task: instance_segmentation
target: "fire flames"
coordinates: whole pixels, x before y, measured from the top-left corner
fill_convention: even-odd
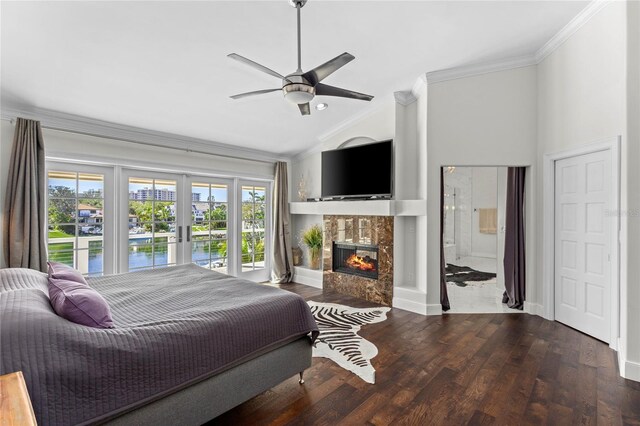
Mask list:
[[[355,255],[357,254],[352,254],[346,261],[347,266],[364,271],[376,271],[376,266],[373,260],[371,260],[368,256],[362,257]]]

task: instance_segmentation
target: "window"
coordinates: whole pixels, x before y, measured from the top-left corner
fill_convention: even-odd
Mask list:
[[[82,274],[91,276],[102,275],[105,271],[105,244],[104,239],[105,207],[104,174],[86,173],[61,170],[57,171],[51,170],[48,174],[48,229],[47,233],[48,255],[48,260],[66,264],[79,270]]]
[[[228,272],[228,240],[229,218],[229,185],[225,183],[212,183],[195,181],[191,185],[191,261],[198,265],[224,273]]]
[[[128,180],[128,214],[127,223],[129,236],[128,241],[128,270],[131,271],[178,264],[176,235],[177,199],[176,181],[163,179],[131,177]]]
[[[268,265],[269,215],[270,184],[266,181],[247,181],[236,178],[207,177],[115,166],[111,167],[60,161],[47,161],[47,206],[48,210],[47,239],[49,260],[64,263],[77,269],[86,276],[95,276],[191,263],[213,270],[257,281],[268,279]]]
[[[242,272],[265,269],[265,251],[267,208],[267,188],[264,186],[244,184],[241,187],[241,251],[241,256]]]

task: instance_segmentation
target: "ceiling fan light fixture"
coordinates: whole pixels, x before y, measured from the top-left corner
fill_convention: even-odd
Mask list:
[[[313,86],[305,84],[299,83],[295,83],[286,85],[282,88],[284,95],[285,99],[290,102],[296,104],[305,104],[309,102],[314,98],[315,94],[315,90]]]
[[[355,58],[352,54],[345,52],[326,62],[306,72],[302,71],[301,58],[301,8],[306,4],[307,0],[289,0],[290,5],[296,8],[297,20],[297,71],[284,76],[267,67],[236,53],[232,53],[226,56],[262,72],[281,79],[282,83],[281,88],[285,99],[291,103],[298,105],[300,112],[303,116],[310,115],[310,103],[316,95],[321,96],[330,96],[368,101],[372,100],[373,96],[321,83],[326,78]],[[231,96],[232,99],[237,99],[274,92],[280,90],[279,88],[252,91]],[[324,102],[315,106],[318,111],[326,109],[328,105]]]

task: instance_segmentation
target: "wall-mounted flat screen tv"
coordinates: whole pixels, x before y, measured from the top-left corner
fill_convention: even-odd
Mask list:
[[[393,140],[374,143],[322,152],[322,176],[321,190],[323,198],[391,198],[393,194]]]

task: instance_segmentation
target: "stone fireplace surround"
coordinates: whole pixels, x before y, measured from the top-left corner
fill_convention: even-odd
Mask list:
[[[394,263],[393,254],[394,220],[393,216],[335,215],[323,215],[323,287],[344,294],[360,298],[372,302],[388,306],[392,305],[394,281]],[[332,247],[334,241],[378,246],[378,280],[332,271]]]

